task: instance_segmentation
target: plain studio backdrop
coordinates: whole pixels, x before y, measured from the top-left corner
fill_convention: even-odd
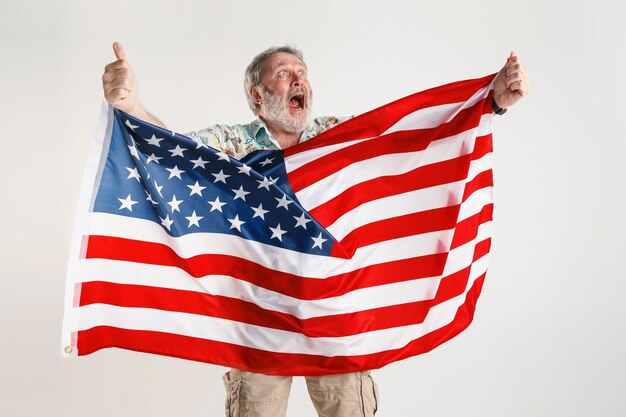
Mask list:
[[[178,132],[200,129],[211,123],[249,122],[253,118],[244,98],[242,83],[244,68],[255,54],[271,45],[290,43],[303,49],[315,95],[315,115],[355,115],[415,92],[453,81],[484,76],[499,70],[514,49],[530,74],[531,94],[494,123],[495,222],[491,265],[473,323],[463,334],[427,354],[402,361],[373,372],[381,390],[379,416],[626,416],[626,316],[623,301],[626,289],[626,146],[623,123],[626,113],[625,5],[620,1],[370,1],[252,1],[248,2],[190,1],[0,1],[0,114],[1,224],[0,416],[30,416],[223,416],[224,393],[221,378],[226,368],[112,348],[75,360],[60,359],[60,341],[66,264],[78,190],[102,99],[101,76],[105,65],[114,60],[112,41],[121,41],[138,76],[141,98],[147,108]],[[288,412],[290,416],[315,416],[301,377],[294,380]]]

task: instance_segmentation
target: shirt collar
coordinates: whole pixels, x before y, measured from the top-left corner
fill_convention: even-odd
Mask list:
[[[271,136],[268,131],[264,122],[259,118],[257,118],[250,124],[252,137],[256,140],[258,141],[262,141],[265,135],[266,136]]]
[[[251,135],[257,143],[268,145],[267,144],[268,141],[272,143],[277,149],[281,149],[281,148],[277,141],[273,137],[271,133],[262,119],[258,118],[250,123],[250,131]],[[309,139],[313,135],[311,131],[313,127],[309,126],[302,132],[299,142]]]

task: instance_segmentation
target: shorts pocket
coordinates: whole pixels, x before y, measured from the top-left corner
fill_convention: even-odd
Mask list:
[[[378,388],[376,383],[372,377],[370,370],[363,373],[361,381],[362,381],[362,394],[363,408],[365,416],[366,417],[374,416],[377,411],[379,403],[379,395]]]
[[[236,375],[230,371],[224,374],[222,378],[226,389],[225,412],[226,417],[240,417],[240,390],[242,378],[238,375]]]

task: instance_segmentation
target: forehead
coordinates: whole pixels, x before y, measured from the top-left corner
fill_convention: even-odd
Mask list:
[[[284,52],[278,52],[273,54],[266,60],[265,64],[265,68],[271,70],[283,65],[300,65],[306,67],[303,61],[296,56],[292,54]]]

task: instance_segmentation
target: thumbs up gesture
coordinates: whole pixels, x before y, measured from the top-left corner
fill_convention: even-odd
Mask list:
[[[138,99],[137,92],[137,83],[133,69],[126,59],[126,53],[122,46],[119,42],[114,42],[113,49],[117,60],[105,66],[104,73],[102,79],[104,94],[105,99],[115,107],[123,111],[133,115],[138,115],[140,111],[143,107]]]
[[[507,108],[513,105],[523,97],[528,94],[530,85],[529,84],[528,76],[525,70],[515,52],[512,52],[506,63],[496,76],[494,88],[494,98],[499,107],[503,108]]]

